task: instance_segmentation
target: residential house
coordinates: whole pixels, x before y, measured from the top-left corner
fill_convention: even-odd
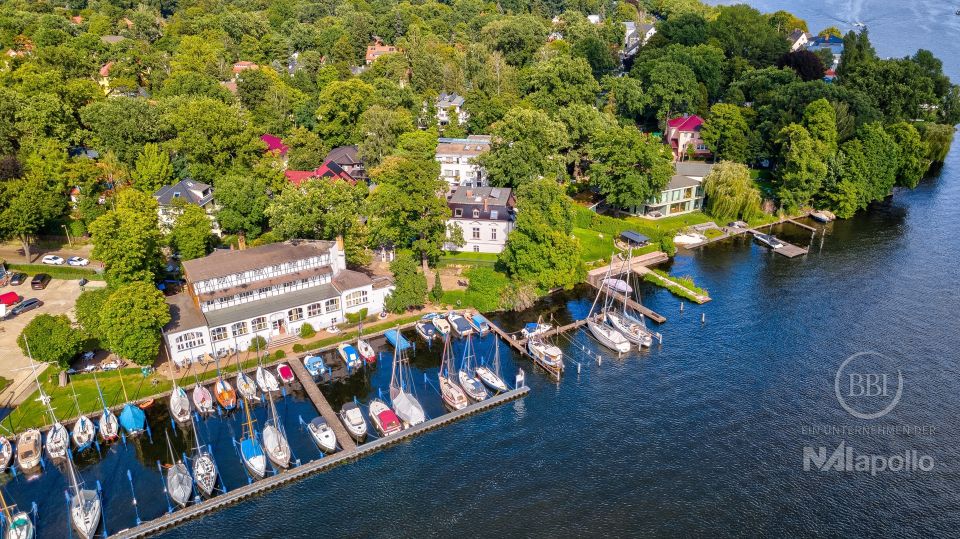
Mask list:
[[[354,179],[358,181],[366,181],[369,179],[363,161],[359,158],[357,146],[350,145],[337,147],[331,150],[325,157],[325,162],[330,161],[335,163]]]
[[[397,47],[383,44],[380,40],[376,40],[374,44],[367,47],[365,59],[366,66],[368,66],[374,63],[379,57],[400,52]]]
[[[232,72],[235,76],[247,70],[254,70],[259,68],[258,64],[251,61],[239,61],[234,63],[232,67]]]
[[[447,227],[456,226],[460,228],[465,242],[462,247],[449,243],[444,246],[444,250],[453,251],[493,253],[499,253],[503,251],[509,233],[513,230],[515,217],[515,199],[510,188],[474,187],[459,186],[454,188],[446,198],[452,215]]]
[[[824,37],[820,36],[816,36],[810,39],[806,47],[807,51],[816,52],[823,50],[829,50],[833,56],[833,63],[827,68],[835,69],[838,67],[840,59],[844,50],[844,40],[840,37],[831,35]]]
[[[794,29],[789,35],[787,39],[790,44],[790,51],[794,52],[806,46],[812,36],[808,33],[799,29]]]
[[[692,148],[696,157],[702,158],[712,154],[702,139],[700,134],[704,120],[697,115],[685,115],[667,121],[666,142],[671,146],[676,160],[680,160],[685,157]]]
[[[490,150],[491,137],[487,135],[471,135],[464,139],[440,138],[437,146],[435,159],[440,163],[440,176],[453,188],[460,186],[469,187],[484,187],[488,184],[486,171],[477,162],[477,158]]]
[[[178,214],[176,201],[182,201],[183,203],[196,205],[204,209],[212,224],[212,232],[218,236],[222,235],[215,216],[218,208],[214,200],[212,186],[207,184],[189,179],[184,179],[175,184],[162,187],[153,194],[159,205],[158,212],[160,228],[168,231],[173,225]]]
[[[260,137],[260,139],[267,147],[266,152],[274,154],[281,159],[284,167],[286,167],[287,161],[287,154],[290,148],[285,144],[284,144],[281,138],[270,134],[265,134]]]
[[[163,328],[164,343],[172,360],[182,366],[202,359],[208,354],[215,356],[233,351],[246,351],[257,336],[274,342],[298,335],[306,322],[318,329],[344,322],[346,315],[366,309],[369,315],[383,312],[385,299],[394,288],[390,278],[372,278],[364,273],[347,269],[342,241],[337,242],[297,240],[265,245],[244,250],[219,250],[205,257],[184,262],[184,291],[166,298],[172,320]]]
[[[669,216],[693,212],[702,209],[704,200],[704,193],[702,185],[703,179],[712,170],[713,164],[688,161],[675,163],[675,173],[661,193],[650,199],[642,206],[628,209],[632,214],[651,219],[657,219]]]
[[[625,33],[625,40],[621,55],[622,59],[634,56],[640,47],[644,46],[656,32],[655,24],[649,23],[642,23],[638,24],[633,21],[624,21]]]
[[[444,92],[440,94],[435,103],[436,107],[436,116],[439,124],[443,126],[450,122],[449,111],[451,108],[458,119],[461,126],[468,121],[469,115],[463,107],[465,101],[464,97],[454,93],[448,94]]]
[[[316,179],[337,180],[342,180],[354,184],[357,180],[354,178],[334,161],[328,160],[316,169],[304,171],[292,170],[286,170],[284,173],[287,180],[299,187],[303,182]]]

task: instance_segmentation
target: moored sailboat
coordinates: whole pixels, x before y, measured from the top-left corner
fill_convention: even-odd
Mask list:
[[[69,447],[69,435],[67,430],[53,415],[52,409],[50,412],[54,420],[53,426],[47,431],[46,436],[45,444],[47,452],[51,459],[58,460],[66,457]]]
[[[193,462],[193,477],[199,490],[203,496],[208,497],[212,495],[217,482],[218,471],[212,456],[206,448],[201,445],[195,421],[191,418],[191,423],[196,444],[194,451]]]
[[[0,501],[6,526],[3,535],[4,539],[33,539],[35,532],[35,528],[33,522],[28,513],[21,511],[16,511],[16,504],[7,505],[6,500],[0,491]]]
[[[229,411],[234,409],[236,405],[236,392],[227,379],[222,376],[219,366],[218,359],[216,364],[217,372],[217,381],[214,386],[214,394],[217,401],[224,410]]]
[[[279,384],[275,376],[268,370],[259,365],[255,373],[255,379],[258,387],[263,393],[267,393],[279,390]]]
[[[628,302],[635,289],[629,280],[636,275],[632,270],[632,247],[626,261],[625,269],[628,276],[626,281],[618,279],[605,279],[603,285],[621,297],[621,306],[619,310],[612,307],[606,311],[606,322],[622,334],[629,341],[640,347],[650,347],[655,336],[659,339],[660,335],[648,330],[644,322],[643,315],[636,312],[629,306]]]
[[[473,347],[472,337],[468,335],[464,348],[460,366],[457,375],[457,381],[469,398],[478,402],[490,397],[482,382],[476,378],[475,367],[476,359]]]
[[[167,437],[167,443],[171,461],[166,473],[166,484],[167,492],[171,499],[181,507],[185,507],[189,502],[193,492],[193,478],[191,477],[187,467],[183,460],[175,458],[168,432]]]
[[[598,290],[586,320],[587,327],[590,332],[602,345],[615,351],[619,354],[628,353],[631,347],[630,341],[615,329],[605,323],[606,314],[611,308],[612,295],[607,293],[602,285]],[[607,272],[607,279],[604,279],[604,283],[608,283],[612,268],[612,264]],[[597,310],[598,301],[601,307]],[[599,302],[602,296],[604,301]]]
[[[260,479],[264,477],[266,472],[267,458],[264,453],[256,432],[250,412],[250,408],[249,403],[244,402],[244,408],[246,415],[246,419],[240,444],[240,451],[242,459],[246,468],[255,479]]]
[[[509,389],[503,380],[500,375],[499,339],[495,336],[494,339],[494,354],[489,366],[485,365],[478,365],[475,369],[476,376],[487,388],[496,393],[500,393],[508,391]]]
[[[367,363],[375,363],[377,358],[376,353],[374,349],[366,340],[362,339],[358,339],[357,344],[357,349],[362,359]]]
[[[235,381],[236,388],[241,397],[249,401],[259,401],[259,397],[256,386],[252,379],[243,372],[239,358],[239,354],[237,354],[237,375]]]
[[[71,381],[70,385],[78,415],[78,418],[72,427],[71,437],[78,452],[82,452],[91,446],[95,438],[96,432],[93,422],[81,411],[75,390]]]
[[[107,407],[95,373],[93,376],[102,407],[102,413],[98,421],[98,430],[100,435],[104,442],[108,442],[116,440],[119,436],[119,423],[115,414]]]
[[[450,344],[450,338],[448,334],[444,341],[444,347],[440,366],[438,372],[438,379],[442,400],[445,406],[452,410],[459,410],[465,408],[469,403],[465,394],[459,385],[456,384],[451,377],[451,372],[453,364],[452,353],[452,348]]]
[[[389,390],[391,402],[396,413],[403,423],[408,427],[423,423],[426,419],[425,414],[421,405],[412,392],[412,383],[405,351],[395,348]]]
[[[376,430],[383,436],[387,436],[403,430],[403,426],[399,418],[391,408],[386,403],[379,399],[374,399],[370,402],[369,409],[369,416]]]
[[[5,472],[11,463],[13,455],[13,446],[7,437],[0,435],[0,473]]]
[[[89,539],[94,535],[100,524],[102,507],[100,497],[97,491],[82,488],[82,480],[78,480],[78,473],[74,468],[72,458],[68,458],[67,462],[72,495],[68,495],[70,499],[70,517],[72,526],[83,539]]]
[[[121,382],[121,386],[126,403],[121,411],[119,419],[120,424],[126,432],[128,436],[133,436],[143,432],[146,428],[146,417],[143,410],[130,402],[125,390],[125,386],[123,379],[122,371],[118,371],[118,375]]]
[[[171,415],[176,422],[183,425],[192,419],[190,404],[189,399],[183,388],[178,386],[174,380],[174,386],[170,396],[169,408]]]
[[[271,394],[267,394],[268,399],[270,419],[266,420],[262,435],[263,437],[263,444],[270,461],[280,468],[285,468],[289,467],[291,455],[290,447],[285,434],[282,423],[278,420],[276,409]]]

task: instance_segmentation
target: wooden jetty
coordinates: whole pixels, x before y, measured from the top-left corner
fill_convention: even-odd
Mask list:
[[[345,450],[351,450],[356,448],[356,444],[345,428],[336,412],[335,412],[321,392],[310,374],[306,369],[301,361],[299,359],[293,360],[288,363],[310,399],[318,411],[327,423],[333,430],[340,445]]]
[[[626,305],[642,314],[647,318],[659,324],[666,322],[667,318],[630,298],[625,298],[624,294],[611,290],[607,287],[602,286],[602,279],[598,278],[597,279],[591,278],[588,282],[596,289],[604,291],[608,295],[621,302],[626,300]]]
[[[409,440],[430,431],[467,417],[490,409],[525,396],[530,392],[528,386],[524,386],[471,405],[459,411],[448,413],[392,435],[377,439],[362,445],[347,449],[238,488],[185,508],[161,516],[132,528],[119,531],[113,537],[127,539],[147,537],[164,531],[189,521],[287,484],[297,481],[339,465],[354,461],[389,447]]]
[[[789,258],[794,258],[808,253],[808,249],[791,244],[779,238],[777,238],[783,245],[778,248],[768,247],[774,252]],[[755,229],[751,229],[747,231],[754,235],[762,233]],[[792,222],[791,220],[786,222]],[[805,224],[800,226],[806,226]]]

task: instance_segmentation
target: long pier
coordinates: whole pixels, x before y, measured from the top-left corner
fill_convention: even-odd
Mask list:
[[[339,465],[354,461],[443,426],[525,396],[530,392],[526,385],[516,389],[468,406],[460,411],[448,413],[392,435],[375,440],[352,449],[347,449],[238,488],[210,499],[167,514],[132,528],[119,531],[113,537],[124,539],[140,538],[150,536],[279,487],[305,478]]]
[[[591,278],[587,281],[595,288],[603,291],[608,295],[619,301],[625,301],[628,306],[633,309],[642,314],[647,318],[659,324],[661,324],[667,321],[665,317],[619,292],[611,290],[607,287],[602,286],[602,284],[598,284],[596,280]]]
[[[341,447],[346,450],[352,450],[356,448],[356,444],[353,438],[349,434],[336,413],[321,392],[310,374],[299,359],[295,359],[287,362],[300,382],[307,395],[313,403],[315,407],[327,423],[333,430]]]

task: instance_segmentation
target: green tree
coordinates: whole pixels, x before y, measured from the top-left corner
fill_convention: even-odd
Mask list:
[[[650,96],[644,91],[642,81],[632,77],[618,77],[608,76],[603,79],[602,83],[605,90],[606,102],[604,111],[626,120],[637,121],[642,118],[651,101]]]
[[[170,315],[162,293],[150,282],[140,281],[133,281],[117,287],[103,307],[101,318],[102,341],[112,351],[122,358],[133,361],[138,364],[148,366],[156,361],[161,341],[161,328],[170,321]]]
[[[709,23],[709,34],[718,41],[729,57],[741,57],[755,67],[764,67],[774,64],[777,59],[789,50],[789,44],[784,37],[790,30],[779,31],[767,21],[765,17],[757,10],[744,4],[729,6],[720,6],[716,19]]]
[[[701,137],[717,159],[733,161],[741,163],[746,162],[749,143],[750,129],[739,108],[735,105],[720,103],[711,106],[711,111],[701,130]]]
[[[689,67],[675,62],[664,61],[656,63],[651,69],[647,82],[647,92],[651,99],[651,115],[665,125],[667,120],[678,114],[696,112],[695,108],[700,99],[698,83],[695,75]]]
[[[816,141],[802,125],[790,124],[782,129],[777,137],[782,163],[778,170],[774,185],[782,207],[792,211],[808,204],[818,191],[827,174],[827,167]]]
[[[814,139],[822,146],[822,152],[828,155],[837,151],[837,123],[836,112],[830,102],[822,98],[812,102],[805,108],[803,116],[803,125]]]
[[[430,292],[430,299],[435,303],[439,302],[443,298],[444,291],[442,286],[440,272],[435,270],[434,284]]]
[[[396,313],[402,313],[408,309],[421,307],[426,303],[427,293],[427,280],[423,273],[419,271],[416,262],[410,254],[401,252],[390,265],[390,269],[394,276],[394,282],[395,288],[386,299],[385,306],[388,311]]]
[[[703,187],[706,197],[707,209],[712,216],[722,223],[734,220],[741,220],[749,221],[761,214],[761,196],[759,190],[751,178],[750,173],[746,166],[739,163],[724,161],[714,166],[708,175],[704,178]]]
[[[590,65],[582,58],[559,55],[531,67],[528,73],[525,88],[528,99],[539,108],[549,111],[555,111],[561,107],[574,103],[593,104],[600,87],[590,70]]]
[[[617,126],[597,132],[588,149],[590,161],[589,174],[591,183],[606,199],[609,204],[619,208],[633,208],[641,206],[652,196],[662,191],[673,175],[673,159],[668,147],[659,140],[641,132],[636,127],[630,126],[621,127]]]
[[[492,21],[482,28],[481,35],[483,40],[491,50],[500,52],[509,64],[515,66],[521,66],[527,64],[533,57],[537,50],[544,42],[547,36],[547,29],[540,19],[531,15],[520,15],[518,16],[508,16]]]
[[[169,183],[173,177],[173,169],[168,154],[160,148],[159,144],[147,143],[136,160],[133,175],[135,187],[143,192],[151,194]]]
[[[155,270],[160,266],[161,258],[160,253],[161,237],[158,225],[157,202],[153,197],[133,189],[123,189],[116,198],[115,208],[107,212],[89,226],[94,246],[93,257],[104,263],[107,281],[112,284],[119,284],[135,281],[153,282]]]
[[[333,240],[336,236],[347,237],[350,229],[358,225],[360,216],[365,214],[367,189],[366,185],[361,183],[354,184],[341,180],[332,181],[323,178],[305,182],[298,188],[287,188],[269,204],[266,212],[271,228],[284,239],[299,238]]]
[[[360,140],[357,131],[357,126],[363,113],[371,106],[375,91],[374,87],[358,79],[350,79],[345,81],[335,81],[329,84],[322,89],[317,99],[318,104],[316,114],[319,123],[317,129],[324,141],[331,146],[337,146],[356,143]]]
[[[367,167],[372,168],[379,164],[384,158],[392,152],[400,135],[414,129],[413,117],[406,109],[390,109],[376,104],[362,113],[357,128],[359,141],[358,152]]]
[[[927,157],[933,164],[942,164],[945,160],[953,141],[955,130],[953,125],[922,123],[919,130],[923,141],[927,148]]]
[[[317,134],[303,127],[296,127],[283,140],[288,147],[287,160],[287,167],[291,170],[313,170],[320,166],[330,149]]]
[[[493,185],[507,187],[517,187],[542,176],[562,176],[566,161],[558,153],[568,146],[568,139],[563,124],[553,120],[543,111],[519,108],[510,109],[504,119],[493,125],[491,150],[480,157],[479,161],[488,171],[490,181]]]
[[[75,307],[76,318],[79,325],[88,338],[100,339],[103,334],[101,327],[101,315],[105,304],[109,299],[113,291],[109,288],[103,288],[87,289],[78,296]]]
[[[218,180],[216,190],[216,200],[219,206],[217,213],[217,219],[221,227],[225,231],[243,236],[257,237],[261,233],[266,222],[265,212],[269,203],[267,179],[253,170],[234,168]]]
[[[561,186],[551,179],[539,179],[522,185],[517,191],[517,218],[515,228],[508,238],[504,249],[498,260],[511,275],[522,282],[532,283],[542,290],[548,290],[558,287],[570,288],[585,279],[586,273],[581,256],[581,248],[577,239],[572,236],[574,212],[571,201],[565,194]]]
[[[27,177],[3,182],[0,192],[3,199],[0,202],[0,239],[15,238],[20,241],[26,260],[31,260],[30,242],[32,237],[39,232],[52,220],[62,215],[66,207],[66,200],[63,194],[63,186],[55,181],[51,182],[35,174],[28,173]]]
[[[208,254],[212,241],[212,227],[211,222],[204,209],[194,204],[181,203],[175,210],[176,216],[168,240],[171,247],[180,255],[182,260],[189,260],[202,257]]]
[[[83,338],[81,334],[73,328],[69,318],[65,315],[52,315],[44,313],[37,316],[25,326],[17,340],[19,346],[25,355],[29,353],[33,359],[57,365],[62,368],[68,368],[72,359],[82,350]]]
[[[132,165],[145,144],[151,142],[159,142],[167,138],[169,129],[158,108],[145,99],[118,98],[95,101],[80,110],[81,122],[91,131],[91,141],[101,154],[112,151],[123,164]]]
[[[926,148],[922,141],[919,133],[914,126],[906,122],[902,122],[888,126],[886,130],[896,143],[900,151],[899,166],[896,173],[896,185],[903,187],[912,188],[916,187],[929,167],[929,162],[926,155]]]

